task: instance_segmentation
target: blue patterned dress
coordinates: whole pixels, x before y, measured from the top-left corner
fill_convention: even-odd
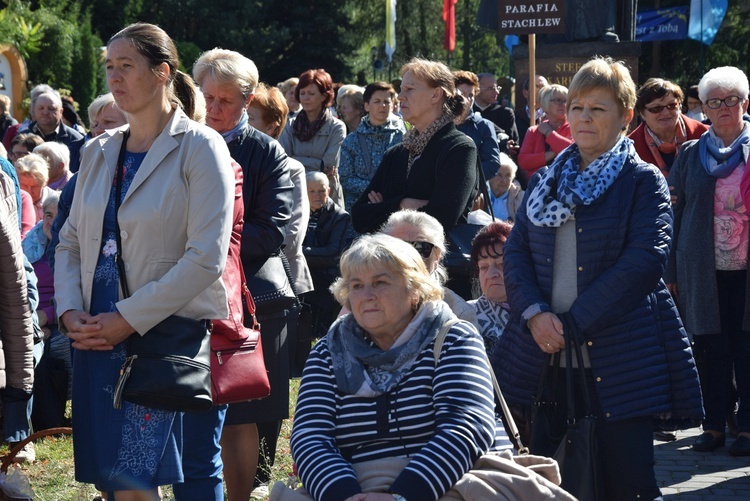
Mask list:
[[[73,392],[72,396],[75,464],[76,481],[95,484],[98,489],[106,491],[129,490],[144,490],[183,481],[181,460],[182,440],[182,414],[154,409],[123,402],[123,409],[113,408],[113,395],[120,369],[126,357],[126,342],[117,345],[112,351],[91,351],[75,350],[73,361],[74,365]],[[113,184],[103,220],[102,246],[94,276],[90,314],[116,311],[116,303],[119,299],[119,281],[115,258],[117,248],[115,234],[115,188]],[[147,153],[128,153],[124,156],[125,171],[121,196],[124,197]]]

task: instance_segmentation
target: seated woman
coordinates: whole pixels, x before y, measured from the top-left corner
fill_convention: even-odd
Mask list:
[[[350,224],[350,216],[329,197],[330,189],[328,176],[321,172],[309,172],[306,178],[308,199],[310,206],[310,216],[302,250],[311,272],[315,290],[305,296],[305,302],[312,306],[315,329],[313,333],[316,337],[325,333],[335,317],[335,303],[328,289],[338,275],[338,262],[346,243],[346,237]]]
[[[301,382],[290,445],[303,484],[315,499],[344,500],[363,492],[355,470],[367,461],[382,460],[389,466],[400,471],[386,490],[395,499],[437,499],[450,489],[480,456],[492,448],[510,448],[510,443],[495,415],[493,392],[481,337],[471,323],[459,322],[449,327],[436,364],[433,340],[444,325],[455,318],[442,299],[442,287],[429,274],[418,252],[407,243],[385,234],[361,236],[341,257],[341,276],[331,288],[337,300],[353,312],[338,320],[312,350]]]
[[[520,207],[524,194],[520,185],[515,179],[518,168],[514,161],[506,153],[500,153],[500,167],[495,175],[487,180],[490,200],[495,218],[501,220],[514,221],[517,209]]]
[[[489,224],[478,232],[472,243],[471,256],[472,267],[478,279],[482,294],[478,299],[468,301],[475,309],[479,331],[484,340],[487,353],[491,353],[496,342],[501,337],[510,318],[510,311],[503,272],[503,248],[512,228],[508,222],[498,221]]]
[[[448,278],[448,273],[442,263],[446,254],[446,242],[442,227],[435,218],[425,213],[407,209],[393,213],[388,219],[380,231],[385,234],[405,241],[415,247],[422,257],[429,274],[443,286],[444,300],[458,318],[468,321],[476,325],[476,316],[473,309],[466,301],[453,291],[445,286]]]
[[[22,242],[22,247],[26,257],[32,265],[37,279],[37,288],[39,292],[39,304],[36,310],[39,324],[43,331],[45,340],[43,354],[35,369],[34,394],[33,408],[31,417],[34,430],[42,430],[66,425],[65,418],[65,407],[70,394],[72,375],[71,350],[69,341],[58,329],[58,323],[54,308],[53,300],[55,291],[53,272],[46,255],[49,250],[51,238],[51,226],[58,212],[59,192],[53,190],[43,203],[44,217],[27,235]]]
[[[518,155],[518,163],[529,179],[542,167],[548,165],[566,148],[572,143],[570,125],[567,119],[567,113],[566,102],[568,94],[568,89],[561,85],[554,84],[543,87],[539,92],[540,104],[547,118],[537,126],[531,126],[526,133]]]

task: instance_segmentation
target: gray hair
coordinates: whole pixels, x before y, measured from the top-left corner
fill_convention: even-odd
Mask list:
[[[515,178],[517,173],[518,167],[511,157],[504,152],[500,152],[500,166],[506,166],[510,168],[511,172],[511,182]]]
[[[50,169],[56,169],[60,164],[64,164],[67,167],[70,163],[70,152],[67,146],[61,143],[49,141],[35,147],[33,153],[41,155],[47,159],[51,160]]]
[[[29,154],[17,160],[15,167],[18,175],[25,174],[30,174],[41,187],[47,184],[49,177],[49,166],[45,158],[35,153],[29,153]]]
[[[32,109],[37,99],[41,94],[48,93],[57,93],[59,98],[59,94],[55,89],[50,86],[46,84],[39,84],[34,87],[30,92],[31,104]]]
[[[729,66],[725,66],[715,68],[710,70],[703,76],[698,85],[699,98],[704,104],[708,98],[708,94],[713,90],[718,88],[725,91],[732,91],[736,90],[742,99],[747,99],[750,92],[750,88],[746,74],[737,67]]]
[[[60,94],[55,90],[50,91],[40,92],[32,102],[32,109],[40,98],[44,96],[48,97],[58,108],[62,108],[62,102]]]
[[[193,67],[193,75],[198,85],[202,86],[205,78],[212,78],[221,83],[231,83],[238,86],[243,96],[247,98],[254,93],[259,80],[258,69],[253,61],[237,52],[219,48],[215,48],[201,54]]]
[[[308,185],[313,183],[322,184],[328,187],[331,186],[327,175],[322,172],[318,171],[311,171],[306,173],[306,182]]]
[[[365,235],[357,239],[342,255],[340,261],[340,269],[341,275],[332,285],[330,289],[336,299],[341,305],[351,309],[349,300],[351,275],[362,270],[368,270],[378,265],[384,266],[398,275],[405,276],[407,290],[415,295],[419,306],[425,301],[439,300],[443,298],[443,289],[436,279],[430,276],[420,255],[411,245],[401,240],[382,233]]]
[[[61,192],[57,190],[49,190],[43,201],[42,206],[43,211],[46,211],[49,206],[53,204],[57,207],[60,197]]]
[[[427,240],[434,245],[440,252],[437,269],[435,271],[435,275],[441,285],[446,283],[448,278],[447,271],[442,263],[447,253],[446,241],[443,227],[437,219],[427,213],[409,209],[403,209],[391,214],[379,231],[384,234],[390,235],[394,232],[396,228],[403,226],[409,226],[417,228],[427,236]]]

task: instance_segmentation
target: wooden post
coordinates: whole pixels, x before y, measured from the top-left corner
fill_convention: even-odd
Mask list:
[[[535,84],[536,72],[535,62],[536,42],[536,38],[535,34],[529,34],[528,37],[529,59],[529,87],[528,92],[529,94],[528,101],[530,117],[530,125],[536,125],[536,111],[537,107],[536,98],[536,88]]]

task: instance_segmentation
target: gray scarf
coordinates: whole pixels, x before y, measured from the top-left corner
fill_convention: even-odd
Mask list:
[[[337,320],[332,326],[327,335],[327,340],[333,363],[333,369],[338,389],[346,394],[367,397],[374,397],[389,391],[398,384],[417,360],[419,353],[431,343],[444,323],[455,317],[445,303],[441,301],[424,303],[401,335],[390,349],[384,351],[366,338],[364,331],[356,322],[352,313]]]

